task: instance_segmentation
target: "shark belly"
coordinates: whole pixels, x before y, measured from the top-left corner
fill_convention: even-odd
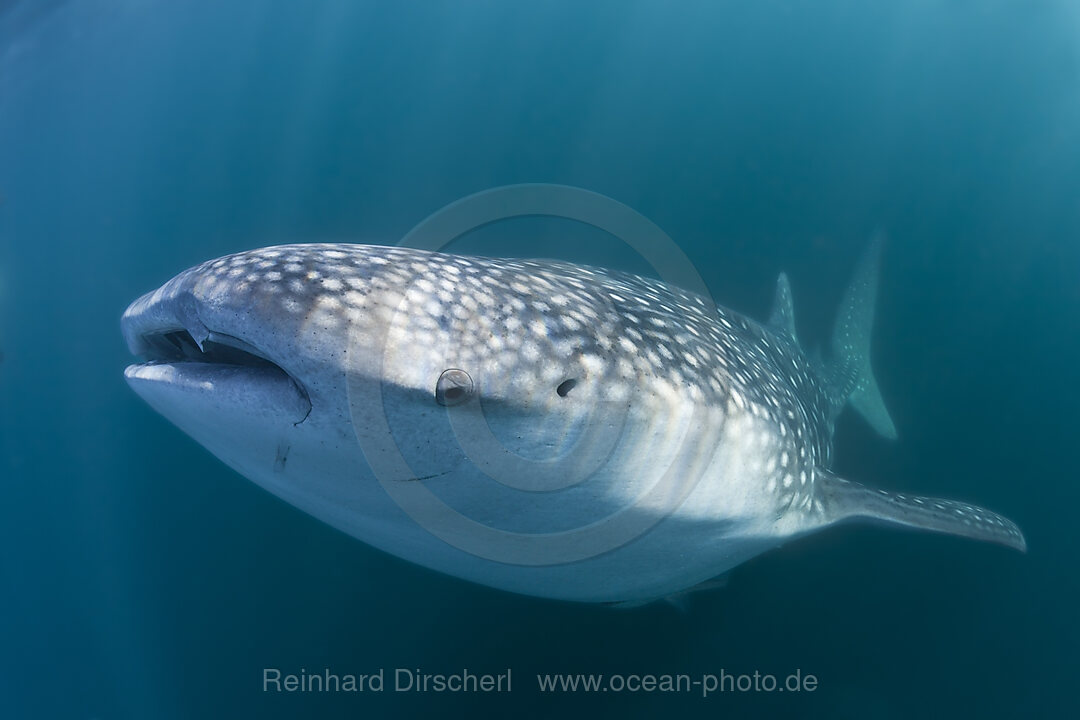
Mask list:
[[[534,596],[581,602],[634,602],[668,596],[723,573],[782,542],[789,529],[778,522],[781,507],[755,490],[766,483],[769,427],[749,414],[691,405],[669,406],[663,414],[651,403],[632,404],[615,419],[596,416],[590,409],[570,420],[548,415],[545,422],[556,427],[617,422],[619,431],[614,446],[582,447],[581,442],[556,449],[576,467],[584,466],[588,474],[560,492],[527,492],[500,484],[500,467],[478,463],[462,445],[461,433],[448,432],[444,413],[417,411],[410,401],[387,391],[383,407],[394,431],[393,441],[416,475],[394,478],[377,477],[353,431],[333,421],[344,408],[315,410],[304,422],[267,434],[270,443],[254,454],[234,437],[207,431],[196,417],[169,416],[173,421],[233,469],[291,505],[365,543],[419,565],[494,588]],[[544,538],[541,549],[507,559],[494,548],[469,547],[469,538],[438,536],[429,524],[416,521],[385,487],[388,482],[403,488],[423,486],[462,518],[499,532],[494,542],[512,544],[514,537]],[[484,417],[509,453],[520,460],[552,463],[551,432],[545,433],[533,417],[503,417],[497,412]]]

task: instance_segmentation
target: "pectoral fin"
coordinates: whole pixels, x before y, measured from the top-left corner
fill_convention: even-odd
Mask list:
[[[955,535],[1004,545],[1026,552],[1026,540],[1016,524],[1002,516],[980,507],[956,501],[890,492],[867,487],[819,470],[819,486],[825,511],[833,522],[848,519],[866,519],[882,521],[889,524]]]

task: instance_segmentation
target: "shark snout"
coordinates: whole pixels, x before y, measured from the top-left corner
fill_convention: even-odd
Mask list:
[[[126,368],[125,377],[130,386],[158,411],[189,432],[191,424],[208,426],[226,423],[278,422],[295,424],[303,421],[311,411],[311,401],[303,385],[271,353],[259,346],[259,333],[248,331],[262,326],[250,313],[221,311],[223,304],[202,298],[190,270],[132,303],[121,318],[121,330],[130,352],[143,360]]]

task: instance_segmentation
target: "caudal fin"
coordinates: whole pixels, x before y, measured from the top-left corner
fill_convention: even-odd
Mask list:
[[[1016,524],[1004,517],[980,507],[956,501],[896,493],[867,487],[838,477],[827,472],[819,471],[821,497],[830,520],[836,521],[848,518],[862,518],[883,521],[890,524],[950,534],[1000,544],[1026,552],[1026,540]]]
[[[897,431],[885,405],[871,367],[870,350],[875,310],[881,252],[884,236],[879,232],[872,239],[857,267],[853,278],[843,298],[834,329],[832,341],[833,364],[827,370],[837,405],[842,408],[845,400],[862,415],[878,434],[889,439],[897,438]]]

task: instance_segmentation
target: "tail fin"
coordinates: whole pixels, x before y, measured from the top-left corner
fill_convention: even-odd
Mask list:
[[[882,233],[877,233],[872,239],[857,268],[851,283],[844,296],[834,329],[832,341],[833,364],[828,371],[838,406],[842,407],[846,400],[861,414],[879,435],[889,439],[897,438],[897,431],[882,398],[871,368],[870,357],[870,344],[873,326],[881,251],[884,237]]]
[[[955,501],[894,493],[889,491],[872,489],[818,470],[822,500],[832,521],[848,518],[876,519],[891,524],[944,533],[996,543],[1026,552],[1026,541],[1020,529],[1010,520],[983,508]]]

